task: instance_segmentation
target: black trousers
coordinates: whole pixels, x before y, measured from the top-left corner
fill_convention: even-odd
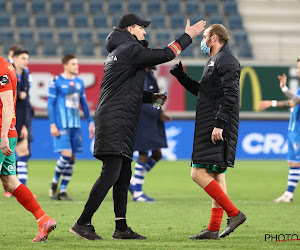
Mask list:
[[[91,222],[91,219],[93,215],[97,210],[106,196],[111,187],[113,187],[113,193],[114,207],[115,217],[122,217],[126,218],[128,191],[131,175],[131,162],[127,159],[120,156],[105,156],[102,161],[103,161],[102,171],[100,176],[95,183],[91,190],[89,198],[86,204],[82,214],[78,220],[78,224],[81,225]]]

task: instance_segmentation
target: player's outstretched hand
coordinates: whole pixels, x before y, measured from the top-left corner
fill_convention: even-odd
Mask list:
[[[261,101],[258,105],[258,106],[260,110],[264,110],[271,107],[272,105],[272,101],[268,100],[263,100],[265,101]]]
[[[278,78],[280,82],[280,88],[284,88],[282,87],[286,86],[287,80],[287,78],[285,74],[281,74],[283,75],[279,75]]]
[[[200,35],[201,32],[203,31],[206,24],[206,23],[207,22],[202,20],[198,22],[192,26],[190,26],[190,20],[187,20],[187,23],[185,29],[185,33],[186,33],[193,39]]]

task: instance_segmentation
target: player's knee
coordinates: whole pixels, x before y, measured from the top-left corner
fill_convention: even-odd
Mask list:
[[[192,171],[191,173],[191,177],[194,182],[198,183],[199,179],[199,175],[196,173]]]
[[[152,155],[151,157],[157,162],[162,159],[162,154],[160,150],[156,150],[158,151],[154,151],[153,150]]]

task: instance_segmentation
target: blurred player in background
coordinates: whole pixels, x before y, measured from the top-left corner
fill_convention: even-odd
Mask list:
[[[165,127],[164,122],[172,120],[165,112],[160,109],[155,108],[152,104],[142,104],[141,112],[139,117],[134,146],[134,151],[139,151],[139,156],[135,166],[134,175],[131,179],[130,183],[129,190],[133,195],[133,201],[150,202],[155,200],[148,197],[143,191],[143,185],[145,176],[155,165],[162,157],[161,148],[167,148],[167,142],[165,132]],[[159,89],[153,71],[156,70],[156,65],[151,67],[146,67],[146,72],[144,86],[144,91],[147,91],[155,93],[159,93]],[[148,151],[151,151],[151,157],[148,156]]]
[[[16,175],[15,155],[14,150],[17,144],[18,135],[15,127],[16,121],[15,107],[17,96],[17,79],[15,70],[13,66],[2,58],[0,58],[0,121],[1,141],[0,164],[0,176],[2,184],[5,190],[13,194],[21,205],[33,214],[37,220],[39,227],[37,237],[32,241],[45,241],[48,237],[49,233],[56,228],[56,222],[44,212],[29,189],[19,181]]]
[[[18,140],[17,145],[15,149],[18,157],[17,160],[17,169],[18,178],[23,185],[27,185],[28,175],[28,161],[30,158],[30,143],[33,141],[32,128],[31,122],[32,124],[33,111],[32,107],[30,103],[29,93],[29,89],[31,84],[31,75],[28,69],[29,57],[29,51],[22,49],[18,50],[19,46],[12,47],[13,54],[12,58],[14,68],[15,67],[17,78],[17,92],[16,113],[17,119],[16,123],[16,127],[18,134]],[[6,191],[5,196],[10,198],[11,194]]]
[[[7,57],[7,61],[13,64],[13,56],[15,51],[23,50],[23,47],[19,45],[16,44],[16,45],[11,46],[9,49],[9,51]]]
[[[89,124],[89,137],[93,138],[95,131],[94,121],[91,116],[87,102],[85,92],[83,80],[77,77],[79,70],[78,60],[75,55],[69,54],[62,57],[62,64],[64,69],[63,73],[50,82],[48,94],[48,114],[50,122],[50,132],[53,137],[54,149],[55,153],[60,151],[61,155],[57,161],[55,172],[49,191],[49,195],[52,199],[65,200],[72,200],[66,193],[67,186],[72,176],[77,152],[78,153],[82,153],[82,143],[80,117],[80,105]],[[62,174],[62,178],[59,192],[57,195],[58,180]]]
[[[272,107],[285,108],[291,108],[291,111],[289,124],[287,137],[288,139],[288,153],[289,173],[288,178],[287,189],[283,195],[274,200],[275,203],[281,203],[279,202],[289,203],[293,201],[293,197],[295,189],[296,188],[300,178],[300,104],[300,87],[297,92],[296,95],[291,92],[286,85],[287,81],[287,77],[284,73],[283,75],[278,77],[280,83],[280,87],[282,91],[289,100],[283,101],[269,100],[265,100],[259,103],[259,108],[262,110]],[[297,60],[297,70],[298,78],[300,78],[300,56]]]
[[[227,188],[225,176],[228,167],[234,167],[239,125],[239,96],[240,64],[235,54],[228,44],[230,37],[225,27],[220,24],[212,24],[204,31],[201,43],[201,48],[202,52],[211,56],[204,69],[200,82],[195,81],[184,72],[181,63],[174,65],[171,72],[179,81],[184,87],[197,97],[197,104],[191,174],[192,179],[212,197],[212,206],[211,219],[207,229],[194,236],[190,236],[191,239],[212,239],[217,240],[230,234],[248,218],[238,209],[234,205],[227,196]],[[224,231],[220,235],[219,232],[223,215],[223,209],[228,214],[227,225]]]

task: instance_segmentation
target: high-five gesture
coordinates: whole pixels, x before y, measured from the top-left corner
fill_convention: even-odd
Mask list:
[[[287,78],[285,74],[281,74],[283,75],[279,75],[278,78],[280,82],[280,88],[284,88],[282,87],[286,86],[287,80]]]
[[[185,29],[185,33],[186,33],[193,39],[200,35],[201,32],[203,31],[206,24],[206,23],[207,22],[202,20],[198,22],[192,26],[190,26],[190,20],[187,20],[186,28]]]

